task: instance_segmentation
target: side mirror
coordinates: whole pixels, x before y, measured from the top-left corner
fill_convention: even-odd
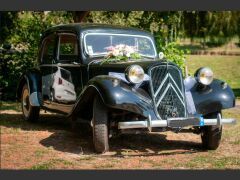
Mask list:
[[[164,53],[163,52],[159,52],[158,57],[160,58],[158,59],[163,59],[164,57]]]

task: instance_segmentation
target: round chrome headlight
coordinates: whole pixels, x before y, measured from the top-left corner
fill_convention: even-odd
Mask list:
[[[126,70],[126,78],[130,83],[137,84],[142,83],[144,79],[144,71],[142,67],[138,65],[133,65],[129,67]]]
[[[197,72],[196,75],[198,82],[199,82],[204,85],[208,85],[212,83],[213,79],[213,72],[210,68],[206,67],[202,67],[204,68],[200,68]]]

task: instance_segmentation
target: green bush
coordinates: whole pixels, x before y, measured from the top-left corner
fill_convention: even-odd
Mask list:
[[[11,44],[12,48],[15,52],[11,54],[2,52],[0,52],[0,65],[1,69],[0,74],[0,87],[4,89],[4,95],[3,99],[15,99],[16,89],[20,76],[29,69],[34,67],[37,63],[37,59],[39,43],[41,37],[41,33],[51,26],[62,23],[69,23],[73,21],[72,13],[59,11],[55,12],[51,12],[47,13],[41,12],[19,12],[17,18],[15,18],[13,22],[14,26],[11,31],[11,35],[6,41]],[[4,45],[0,44],[0,48]]]
[[[190,53],[190,51],[186,50],[179,49],[178,47],[179,47],[177,43],[176,42],[172,42],[167,44],[166,45],[159,48],[159,51],[164,53],[164,57],[169,61],[174,62],[176,64],[184,71],[185,65],[186,55]]]

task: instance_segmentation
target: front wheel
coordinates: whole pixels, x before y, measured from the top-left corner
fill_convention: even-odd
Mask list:
[[[97,153],[103,153],[108,151],[109,149],[109,136],[108,129],[109,131],[108,120],[108,113],[107,108],[100,97],[98,96],[96,96],[94,100],[93,107],[93,142],[94,148]]]
[[[203,127],[201,135],[202,143],[204,149],[211,150],[215,150],[219,147],[221,139],[222,133],[222,128],[221,124],[220,126],[215,125],[217,126],[207,126]],[[219,112],[215,112],[215,113],[210,114],[206,116],[204,117],[209,119],[214,118],[214,119],[218,117],[217,116]]]
[[[24,119],[32,122],[36,122],[38,120],[39,116],[40,109],[39,107],[35,107],[31,105],[30,100],[29,101],[30,95],[29,90],[27,85],[26,83],[23,87],[22,92],[21,101],[23,116]]]

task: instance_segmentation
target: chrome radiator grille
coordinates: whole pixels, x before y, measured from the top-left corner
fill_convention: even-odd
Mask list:
[[[151,78],[150,86],[154,103],[155,101],[156,110],[161,119],[165,119],[173,117],[186,117],[186,110],[185,99],[184,88],[181,71],[175,66],[170,64],[163,64],[155,66],[154,67],[150,69],[149,74]]]

